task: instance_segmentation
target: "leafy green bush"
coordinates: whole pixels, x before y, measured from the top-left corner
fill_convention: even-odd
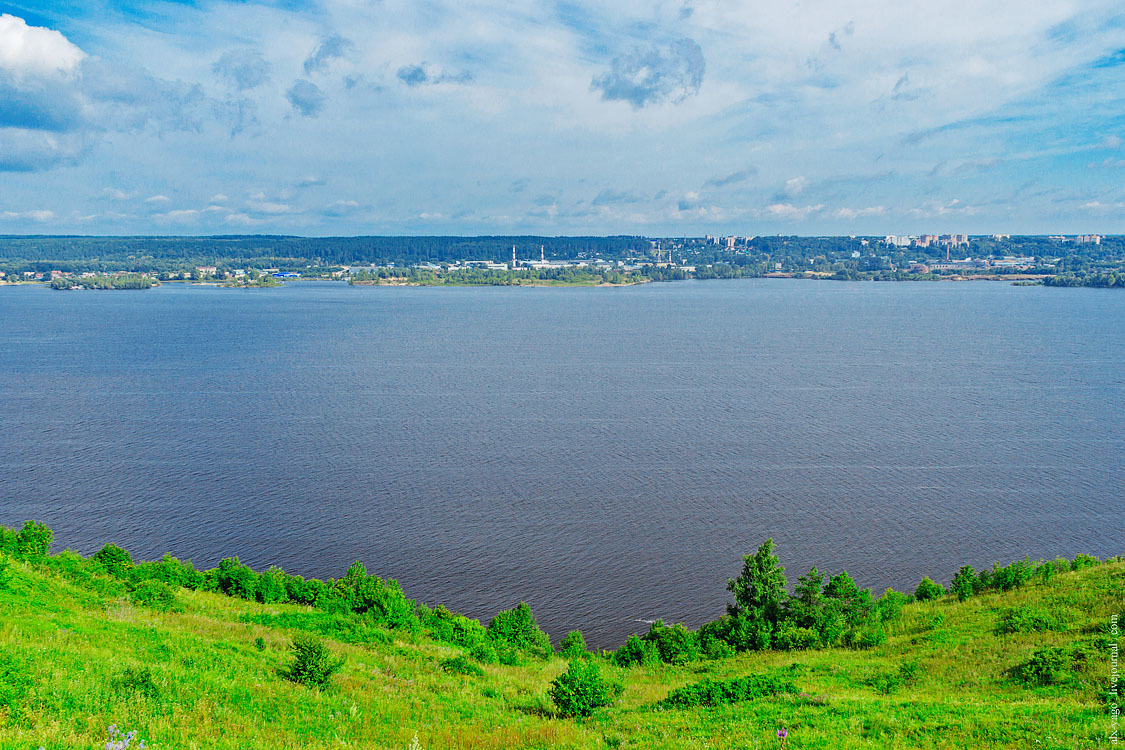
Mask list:
[[[94,554],[92,559],[101,564],[110,574],[120,578],[125,578],[134,564],[130,554],[119,546],[110,543],[105,545]]]
[[[900,665],[898,669],[892,672],[877,672],[864,682],[883,695],[889,695],[897,692],[904,686],[913,685],[917,680],[921,672],[920,666],[915,662],[907,662]]]
[[[944,593],[942,586],[934,582],[928,577],[924,577],[919,584],[914,593],[914,598],[919,601],[930,601],[941,597]]]
[[[153,677],[152,671],[149,667],[137,665],[125,666],[121,671],[111,679],[111,686],[118,693],[126,696],[136,694],[141,694],[155,698],[159,693],[159,689]]]
[[[1010,676],[1027,686],[1041,686],[1061,684],[1069,681],[1073,675],[1074,655],[1071,649],[1060,647],[1046,647],[1035,651],[1027,661],[1017,665],[1007,671]]]
[[[992,571],[987,573],[982,571],[980,575],[981,588],[1008,591],[1020,587],[1034,575],[1034,567],[1027,556],[1024,559],[1015,561],[1006,566],[1000,566],[998,562],[994,564]]]
[[[322,640],[312,635],[303,633],[295,636],[292,642],[293,656],[291,662],[282,672],[282,676],[288,680],[309,686],[323,686],[329,683],[332,677],[344,664],[344,658],[335,658]]]
[[[265,651],[267,646],[265,641],[263,637],[259,636],[255,638],[254,643],[255,648],[259,651]]]
[[[181,561],[166,552],[160,561],[134,563],[128,577],[135,583],[144,580],[157,580],[168,584],[173,587],[182,587],[190,589],[205,589],[206,577],[204,573],[195,569],[191,561]]]
[[[10,563],[6,556],[0,553],[0,590],[7,588],[12,579],[14,574],[11,570]]]
[[[800,691],[792,682],[779,676],[763,675],[750,675],[742,677],[722,680],[706,679],[694,684],[681,687],[671,692],[669,696],[658,704],[663,707],[674,708],[687,708],[700,705],[713,706],[733,703],[781,694],[795,694]]]
[[[176,599],[173,589],[167,584],[161,581],[151,580],[146,580],[139,583],[131,592],[130,597],[133,602],[153,609],[157,611],[166,612],[176,608]]]
[[[680,665],[699,660],[701,651],[698,635],[688,629],[682,624],[677,623],[670,627],[664,625],[660,619],[650,624],[649,632],[644,636],[643,640],[654,645],[659,655],[660,660],[667,663]]]
[[[485,671],[463,655],[443,660],[440,664],[442,670],[450,673],[454,673],[472,676],[483,676]]]
[[[960,568],[954,576],[950,585],[950,592],[956,595],[959,601],[964,601],[976,593],[980,585],[979,577],[972,565],[965,565]]]
[[[540,630],[529,606],[521,601],[515,608],[499,612],[489,623],[487,633],[503,664],[507,653],[528,654],[539,659],[547,659],[554,653],[548,635]]]
[[[820,639],[817,631],[809,628],[797,627],[790,624],[785,624],[780,627],[773,639],[773,648],[780,650],[806,650],[816,648],[820,645]]]
[[[857,636],[854,641],[854,645],[861,649],[868,649],[875,648],[884,644],[887,637],[885,631],[880,627],[874,627],[859,631]]]
[[[660,663],[660,654],[655,644],[650,641],[646,641],[632,634],[627,640],[613,655],[613,660],[618,666],[625,667],[649,665]]]
[[[40,559],[47,555],[53,539],[53,532],[45,523],[27,520],[16,536],[16,552],[21,556],[32,559]]]
[[[17,532],[13,529],[4,526],[0,526],[0,552],[9,555],[15,555],[18,553],[17,546]]]
[[[364,565],[357,561],[350,566],[344,578],[336,581],[332,588],[334,592],[345,600],[349,610],[361,614],[369,613],[376,622],[395,629],[417,630],[421,624],[415,614],[416,605],[414,600],[408,599],[395,579],[383,579],[377,576],[368,575]]]
[[[551,699],[560,713],[566,716],[588,716],[597,708],[610,705],[622,689],[620,685],[606,681],[602,676],[597,662],[587,659],[580,659],[569,662],[568,670],[551,683],[550,693]]]
[[[1026,605],[1002,611],[995,628],[995,633],[1000,634],[1031,632],[1062,631],[1067,630],[1067,624],[1064,618],[1052,614],[1042,608]]]
[[[288,594],[285,582],[285,573],[279,567],[273,566],[259,575],[256,586],[255,597],[259,602],[267,604],[284,602],[288,600]]]
[[[903,606],[909,601],[910,595],[888,588],[880,598],[875,602],[874,609],[875,615],[879,622],[884,623],[894,622],[901,619]]]
[[[1094,556],[1083,554],[1078,554],[1071,564],[1071,570],[1076,571],[1100,565],[1101,563],[1100,559]]]
[[[217,590],[229,596],[251,600],[256,600],[257,582],[257,574],[250,568],[242,563],[237,556],[232,558],[225,558],[221,560],[217,568],[208,572],[212,577]]]
[[[457,645],[471,650],[487,640],[488,635],[486,630],[480,622],[452,612],[440,605],[431,609],[420,604],[417,609],[419,618],[431,637],[437,640]]]
[[[586,643],[580,630],[573,630],[566,635],[560,643],[558,651],[561,656],[568,659],[572,659],[585,657],[589,655]]]

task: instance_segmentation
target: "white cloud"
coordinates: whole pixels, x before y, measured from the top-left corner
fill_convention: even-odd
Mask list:
[[[24,19],[3,13],[0,17],[0,70],[10,74],[19,79],[30,76],[43,77],[74,74],[79,64],[87,55],[64,37],[60,32],[42,27],[29,26]]]
[[[41,210],[15,211],[4,211],[0,216],[6,219],[26,221],[45,222],[53,220],[56,216],[55,212],[48,210]]]
[[[152,204],[158,204],[167,203],[171,200],[169,197],[162,194],[158,194],[149,197],[144,200],[145,203]]]

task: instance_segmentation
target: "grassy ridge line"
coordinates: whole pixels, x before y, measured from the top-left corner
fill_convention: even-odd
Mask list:
[[[423,748],[514,747],[777,747],[776,728],[789,727],[788,748],[931,747],[1106,748],[1109,723],[1098,675],[1108,675],[1108,650],[1094,654],[1085,668],[1060,685],[1028,686],[1008,674],[1043,648],[1068,649],[1104,636],[1110,616],[1121,612],[1125,565],[1118,562],[1060,574],[1013,591],[983,593],[960,603],[951,597],[906,605],[901,619],[887,626],[887,641],[871,650],[767,651],[681,666],[655,664],[623,670],[600,658],[601,670],[625,687],[617,703],[580,722],[558,718],[546,696],[550,682],[566,668],[562,659],[531,660],[518,666],[484,665],[481,678],[447,673],[440,664],[464,651],[411,630],[386,630],[365,642],[329,641],[334,652],[347,657],[344,668],[329,689],[312,690],[281,679],[292,635],[334,616],[293,604],[263,604],[202,591],[176,590],[176,610],[163,613],[130,602],[117,580],[98,575],[79,585],[42,563],[12,560],[0,591],[0,747],[101,748],[110,723],[137,732],[154,748],[409,747],[416,732]],[[730,705],[656,710],[674,690],[706,680],[729,680],[759,673],[783,677],[801,690]],[[999,633],[1015,610],[1047,613],[1045,629]]]

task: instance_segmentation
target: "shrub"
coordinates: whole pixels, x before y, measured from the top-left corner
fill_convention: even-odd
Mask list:
[[[442,670],[450,673],[454,673],[472,676],[483,676],[484,672],[481,668],[463,655],[443,660],[440,664]]]
[[[126,577],[133,565],[133,560],[128,552],[115,544],[106,544],[94,554],[92,559],[101,564],[110,574],[120,578]]]
[[[1078,554],[1071,564],[1070,568],[1072,571],[1076,571],[1100,565],[1101,561],[1097,557],[1084,554]]]
[[[488,633],[480,622],[452,612],[440,605],[431,610],[420,604],[418,610],[419,618],[434,639],[457,645],[471,650],[478,645],[486,641]]]
[[[349,610],[361,614],[369,613],[375,621],[388,627],[415,630],[421,625],[415,614],[416,605],[414,601],[406,597],[395,579],[385,579],[367,574],[365,566],[357,561],[350,566],[344,578],[336,581],[332,587],[334,592],[345,600]]]
[[[597,708],[610,705],[622,689],[620,685],[608,682],[602,678],[599,666],[594,660],[580,659],[569,662],[568,670],[551,683],[550,693],[551,699],[561,714],[565,716],[588,716]]]
[[[264,638],[259,636],[254,639],[254,645],[257,650],[261,652],[266,650],[266,644]]]
[[[714,621],[704,624],[699,631],[700,642],[706,642],[716,639],[721,640],[736,651],[759,650],[769,649],[771,641],[771,627],[765,622],[744,614],[727,614]]]
[[[111,685],[115,691],[122,695],[141,694],[151,697],[156,697],[159,691],[149,667],[137,666],[127,666],[111,680]]]
[[[332,677],[344,664],[344,658],[335,658],[321,639],[309,634],[298,634],[292,640],[293,657],[289,665],[283,670],[282,675],[285,679],[309,686],[323,686],[329,683]]]
[[[889,695],[897,692],[904,686],[914,685],[922,669],[914,662],[908,662],[900,665],[895,672],[878,672],[866,680],[867,684],[883,695]]]
[[[27,520],[16,536],[16,552],[21,556],[33,559],[42,558],[46,556],[53,540],[53,532],[45,523]]]
[[[564,658],[571,659],[585,657],[589,655],[586,643],[580,630],[575,630],[570,632],[564,637],[560,643],[558,651]]]
[[[613,655],[613,660],[618,666],[626,667],[657,664],[660,660],[660,654],[655,644],[650,641],[646,641],[632,634],[627,640]]]
[[[953,578],[950,585],[950,592],[956,595],[959,601],[964,601],[974,594],[977,590],[979,586],[979,579],[975,570],[971,565],[965,565],[960,568]]]
[[[858,636],[854,641],[856,646],[861,649],[871,649],[883,645],[886,641],[887,636],[884,630],[880,627],[875,627],[861,631]]]
[[[241,563],[238,557],[221,559],[218,567],[213,572],[215,584],[220,592],[229,596],[252,600],[256,600],[257,580],[257,574],[247,566]]]
[[[1005,591],[1020,587],[1032,577],[1034,570],[1029,558],[1025,557],[1023,560],[1019,560],[1002,567],[995,563],[991,572],[987,577],[982,573],[981,577],[985,587]]]
[[[790,681],[780,677],[767,675],[749,675],[742,677],[724,680],[706,679],[694,684],[681,687],[671,692],[669,696],[658,704],[663,707],[676,708],[686,708],[703,705],[712,706],[727,704],[782,694],[795,694],[799,692],[798,688]]]
[[[4,526],[0,526],[0,553],[11,555],[17,554],[17,532],[13,529]]]
[[[484,664],[494,664],[499,663],[499,657],[494,647],[485,641],[474,646],[470,650],[470,656]]]
[[[696,661],[700,658],[701,652],[698,635],[688,629],[682,624],[676,624],[670,627],[664,625],[660,619],[650,625],[649,632],[643,637],[644,641],[651,643],[656,647],[660,660],[666,663],[681,665],[689,662]]]
[[[914,593],[914,598],[919,601],[928,601],[936,599],[943,595],[944,591],[941,585],[934,582],[928,577],[924,577],[919,584]]]
[[[174,608],[176,603],[175,595],[171,587],[164,582],[153,580],[147,580],[139,583],[130,594],[130,598],[134,603],[149,607],[157,611],[165,612]]]
[[[1070,650],[1062,647],[1047,647],[1035,651],[1029,660],[1007,670],[1009,675],[1025,685],[1030,686],[1040,686],[1060,684],[1069,681],[1072,675],[1073,656]]]
[[[875,613],[879,622],[888,623],[901,619],[903,606],[910,600],[907,594],[888,588],[880,598],[875,603]]]
[[[4,556],[0,555],[0,590],[5,589],[13,578],[13,574],[10,568],[10,561]]]
[[[805,650],[815,648],[820,645],[820,640],[817,632],[809,628],[796,627],[786,623],[778,631],[773,640],[773,647],[779,650]]]
[[[1067,629],[1067,624],[1063,618],[1053,615],[1044,609],[1032,606],[1022,606],[1017,608],[1009,609],[1002,613],[995,627],[995,633],[1002,634],[1029,632],[1062,631]]]
[[[199,589],[204,588],[206,577],[204,573],[196,570],[190,561],[181,561],[166,552],[162,559],[157,562],[142,562],[134,564],[129,576],[135,583],[144,580],[156,580],[164,582],[174,587],[182,587],[192,589]]]
[[[504,652],[508,650],[519,653],[526,653],[536,658],[547,659],[554,653],[548,635],[540,630],[529,606],[521,601],[515,608],[498,613],[489,623],[486,633],[504,662]]]
[[[284,602],[288,600],[288,594],[285,582],[285,573],[280,568],[273,566],[258,576],[255,594],[258,601],[266,604]]]

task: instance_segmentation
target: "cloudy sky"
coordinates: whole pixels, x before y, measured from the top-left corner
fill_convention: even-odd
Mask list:
[[[1125,11],[1120,1],[902,0],[523,2],[508,0],[280,0],[276,2],[0,1],[0,233],[165,234],[258,233],[329,234],[872,234],[938,232],[1125,232]]]

